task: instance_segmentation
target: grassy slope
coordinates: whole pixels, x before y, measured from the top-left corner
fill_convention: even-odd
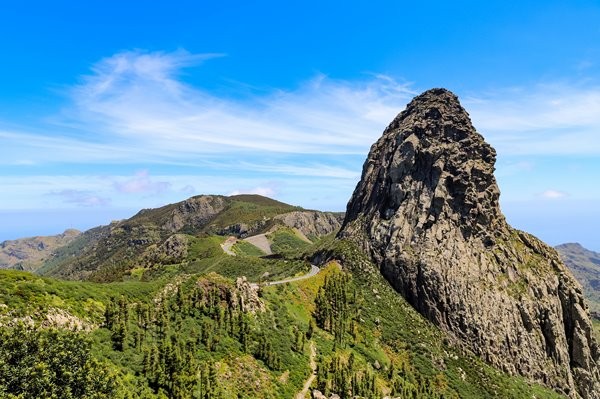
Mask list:
[[[0,269],[12,269],[34,271],[38,269],[49,256],[58,248],[65,246],[79,235],[79,231],[71,229],[64,232],[64,233],[52,236],[39,236],[5,241],[0,243]]]
[[[101,323],[106,303],[114,296],[123,296],[135,300],[144,300],[149,297],[165,283],[159,280],[148,283],[131,281],[105,284],[65,281],[37,276],[26,272],[7,270],[1,270],[0,275],[0,304],[5,305],[0,307],[0,314],[5,320],[30,315],[43,318],[49,309],[63,309],[75,316],[95,324]]]
[[[311,244],[300,238],[296,232],[289,228],[278,228],[278,229],[267,235],[267,237],[271,243],[271,250],[275,253],[286,255],[295,255],[310,247]]]
[[[421,316],[400,296],[388,284],[364,255],[350,243],[343,241],[335,241],[327,251],[330,257],[341,260],[342,264],[351,271],[355,279],[355,284],[363,295],[364,307],[361,314],[364,320],[361,326],[361,331],[365,341],[353,348],[358,355],[364,357],[367,362],[372,364],[375,360],[384,365],[395,359],[402,359],[408,361],[417,374],[432,381],[441,380],[447,386],[446,397],[475,398],[529,398],[533,397],[558,398],[562,396],[517,377],[511,377],[494,369],[478,359],[459,350],[450,344],[445,334]],[[308,285],[307,290],[301,290],[299,294],[292,294],[284,303],[296,303],[303,296],[309,298],[316,287]],[[303,308],[312,309],[309,303],[301,306],[291,304],[297,313]],[[315,282],[300,282],[296,285],[313,284]]]
[[[186,273],[202,273],[215,272],[227,277],[232,278],[242,275],[246,276],[250,281],[259,281],[266,272],[269,275],[268,280],[276,280],[289,276],[293,276],[300,272],[306,272],[310,269],[310,265],[305,261],[297,259],[269,259],[246,255],[233,257],[225,254],[219,245],[224,241],[224,238],[219,236],[210,236],[203,238],[198,238],[190,237],[191,244],[186,262],[176,267]]]
[[[391,388],[387,370],[392,363],[402,370],[407,381],[426,386],[448,398],[502,398],[561,397],[542,388],[499,372],[452,346],[444,334],[414,311],[389,285],[363,255],[347,242],[329,241],[323,245],[330,257],[337,259],[353,276],[352,286],[361,298],[361,318],[356,339],[343,346],[336,346],[330,333],[317,328],[313,336],[321,365],[337,356],[347,359],[352,353],[359,368],[374,373],[379,388],[385,393]],[[142,377],[143,349],[136,346],[135,340],[140,328],[133,310],[141,304],[149,304],[151,309],[157,308],[152,301],[168,282],[181,288],[183,293],[190,292],[199,281],[224,287],[232,287],[231,281],[218,276],[214,272],[233,278],[240,274],[246,274],[258,279],[267,270],[279,276],[293,275],[308,263],[290,259],[272,260],[224,255],[220,247],[223,237],[211,237],[193,238],[187,260],[181,264],[143,271],[137,275],[151,282],[133,281],[105,284],[57,281],[20,272],[6,271],[0,273],[0,301],[6,304],[2,312],[14,311],[18,314],[31,314],[50,307],[64,308],[76,316],[85,317],[98,324],[111,297],[124,296],[132,309],[128,325],[129,332],[124,351],[115,350],[111,342],[111,331],[104,327],[92,332],[94,356],[111,364],[114,371],[120,373],[120,381],[131,392],[140,392],[140,397],[155,397]],[[200,344],[194,356],[197,361],[213,363],[217,369],[223,397],[254,397],[277,398],[292,397],[310,373],[308,362],[308,344],[301,351],[292,348],[295,330],[306,331],[313,318],[316,295],[326,278],[341,273],[339,263],[333,262],[314,278],[284,285],[265,287],[262,295],[268,311],[249,317],[251,337],[247,351],[226,328],[219,333],[221,339],[212,349]],[[181,316],[176,303],[176,290],[165,296],[169,316],[178,326],[171,340],[197,336],[211,320],[205,316]],[[255,356],[261,337],[267,340],[283,365],[279,368],[272,368]],[[378,372],[374,368],[375,360],[382,366]]]
[[[289,205],[269,198],[256,195],[238,195],[229,197],[231,201],[230,205],[213,220],[208,224],[208,230],[218,229],[233,225],[242,223],[249,224],[266,219],[269,219],[277,215],[297,210],[301,210],[302,208]]]
[[[596,338],[599,343],[600,341],[600,320],[596,319],[592,319],[594,330],[596,334]]]
[[[77,279],[84,279],[101,282],[118,281],[133,268],[139,267],[139,262],[145,250],[152,246],[158,246],[173,233],[164,227],[183,203],[177,203],[154,209],[149,209],[141,211],[130,219],[89,230],[68,245],[56,251],[56,255],[48,260],[40,270],[39,274],[55,277]],[[257,195],[241,195],[229,197],[212,196],[210,201],[216,201],[216,198],[225,200],[225,208],[215,216],[198,225],[195,213],[183,214],[183,225],[180,232],[196,236],[219,233],[231,226],[243,224],[254,230],[268,229],[274,216],[302,208],[296,207]]]
[[[264,256],[266,253],[254,245],[246,241],[239,241],[234,244],[232,248],[233,252],[240,256]]]

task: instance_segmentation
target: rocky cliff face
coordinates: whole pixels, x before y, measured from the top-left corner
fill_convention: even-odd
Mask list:
[[[340,235],[358,243],[380,267],[382,274],[417,310],[491,364],[510,373],[519,374],[552,387],[571,397],[600,398],[599,350],[595,341],[580,286],[565,267],[554,250],[535,238],[508,226],[499,208],[499,191],[494,176],[495,151],[472,126],[470,119],[455,95],[444,89],[433,89],[417,97],[398,115],[371,149],[363,168],[362,177],[349,203]]]
[[[224,210],[227,204],[226,199],[220,196],[214,196],[205,195],[190,198],[178,204],[176,208],[172,210],[169,220],[161,227],[172,232],[178,232],[187,226],[193,229],[194,228],[202,227],[219,213]]]
[[[297,229],[308,237],[318,237],[338,232],[341,225],[339,218],[335,214],[327,212],[305,211],[295,211],[273,217],[275,220],[280,221],[286,226]]]

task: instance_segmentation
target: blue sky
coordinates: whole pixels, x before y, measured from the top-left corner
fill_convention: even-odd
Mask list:
[[[57,233],[69,227],[84,229],[131,215],[141,208],[155,207],[205,193],[227,194],[253,192],[309,208],[344,211],[370,146],[385,127],[413,96],[431,87],[445,87],[455,92],[470,114],[476,127],[498,151],[497,173],[503,210],[512,225],[533,233],[551,244],[576,241],[599,251],[600,193],[600,6],[597,1],[453,2],[321,2],[201,2],[25,1],[0,4],[0,186],[0,241],[22,236]]]

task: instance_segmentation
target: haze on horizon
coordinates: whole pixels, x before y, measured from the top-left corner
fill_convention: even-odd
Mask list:
[[[273,2],[202,4],[185,0],[176,7],[163,2],[88,2],[84,3],[25,1],[0,7],[0,30],[3,61],[0,65],[0,182],[4,191],[0,201],[0,241],[26,236],[58,233],[69,227],[84,229],[133,215],[140,209],[176,202],[197,194],[257,193],[311,209],[343,211],[358,179],[369,147],[413,96],[431,87],[446,87],[457,94],[477,129],[498,151],[497,172],[503,210],[512,226],[531,232],[551,244],[576,241],[593,250],[600,251],[596,228],[599,222],[600,126],[600,5],[592,1],[556,1],[515,5],[502,2],[477,2],[409,4],[380,0],[352,8],[341,2],[304,2],[299,6]]]

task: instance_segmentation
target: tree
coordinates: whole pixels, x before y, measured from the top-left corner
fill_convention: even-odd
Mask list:
[[[86,399],[97,398],[115,398],[119,382],[116,375],[105,365],[92,358],[90,351],[91,344],[82,334],[68,331],[51,329],[45,330],[29,328],[21,325],[13,328],[6,327],[0,328],[0,397],[13,396],[25,398],[62,398],[67,399],[82,398]]]

